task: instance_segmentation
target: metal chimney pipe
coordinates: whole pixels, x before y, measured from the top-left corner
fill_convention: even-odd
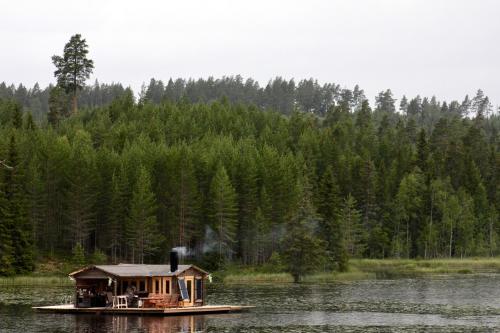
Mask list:
[[[172,273],[176,271],[178,268],[179,261],[178,256],[178,255],[177,251],[173,251],[173,249],[170,253],[170,270]]]

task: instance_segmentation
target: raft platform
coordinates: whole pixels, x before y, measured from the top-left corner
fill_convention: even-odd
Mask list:
[[[190,307],[166,308],[123,308],[101,307],[78,308],[71,304],[66,304],[64,305],[58,305],[33,307],[33,309],[41,312],[64,313],[108,314],[141,315],[159,315],[163,316],[176,315],[191,315],[200,314],[223,313],[233,313],[247,311],[255,306],[216,305],[209,305]]]

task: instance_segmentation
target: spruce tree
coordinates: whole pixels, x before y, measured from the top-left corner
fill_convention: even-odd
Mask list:
[[[342,228],[344,232],[343,236],[348,255],[352,257],[359,257],[365,252],[367,233],[362,224],[361,214],[359,210],[356,209],[357,203],[354,197],[350,193],[345,199],[339,215],[340,222],[342,223]]]
[[[72,262],[76,267],[80,267],[84,265],[86,261],[85,256],[85,254],[83,246],[79,243],[78,243],[73,247],[72,254]]]
[[[119,175],[113,173],[111,184],[111,200],[109,209],[110,211],[109,221],[107,229],[107,233],[109,233],[108,242],[108,247],[111,253],[111,261],[116,264],[119,254],[120,246],[122,243],[122,236],[125,226],[125,208],[127,206],[123,199],[124,194],[120,185]]]
[[[31,272],[34,268],[34,253],[32,235],[32,226],[28,218],[27,211],[27,195],[23,186],[24,182],[22,170],[22,165],[19,160],[17,147],[14,135],[10,138],[7,163],[11,168],[4,169],[4,193],[6,206],[4,212],[4,218],[8,221],[7,223],[10,227],[13,259],[12,264],[16,273],[22,273]]]
[[[456,233],[457,233],[455,246],[456,256],[462,258],[471,255],[474,250],[474,226],[477,218],[474,215],[474,203],[471,197],[464,189],[460,189],[457,194],[457,199],[460,204],[459,208],[459,212],[457,215]],[[485,240],[488,235],[486,229],[479,237]],[[484,241],[479,242],[476,238],[476,246]],[[484,243],[485,247],[487,245],[485,241]]]
[[[47,114],[47,119],[49,123],[53,126],[57,126],[60,121],[64,118],[68,116],[69,105],[68,97],[66,93],[63,88],[57,86],[50,89],[49,93],[48,106],[49,110]]]
[[[240,149],[240,158],[238,159],[237,174],[235,184],[235,189],[238,194],[237,198],[238,204],[238,228],[237,232],[238,246],[238,254],[242,259],[243,263],[250,263],[255,256],[256,247],[252,244],[256,241],[258,227],[254,224],[256,213],[258,192],[257,185],[257,166],[255,160],[255,151],[246,144]]]
[[[156,216],[156,205],[154,195],[151,189],[151,181],[149,173],[144,167],[140,167],[130,203],[130,209],[129,216],[126,223],[128,232],[127,238],[128,244],[131,249],[131,261],[143,264],[147,258],[158,253],[163,237],[159,232],[158,224]]]
[[[417,144],[417,159],[416,163],[420,170],[425,173],[428,170],[429,148],[426,136],[426,133],[424,129],[421,129],[419,133]]]
[[[219,261],[222,262],[227,259],[232,255],[237,227],[237,211],[236,194],[224,167],[225,166],[219,165],[210,185],[211,217],[212,226],[217,238],[217,249],[219,257]]]
[[[272,223],[271,219],[272,213],[271,201],[268,194],[265,186],[262,186],[260,190],[259,199],[259,206],[256,213],[255,220],[255,224],[257,225],[257,229],[258,257],[258,263],[263,263],[267,261],[273,254],[272,239]]]
[[[198,224],[199,204],[199,196],[197,188],[197,181],[194,172],[193,164],[191,158],[191,154],[187,147],[183,146],[180,151],[180,157],[178,167],[178,173],[174,185],[176,194],[175,197],[174,208],[177,219],[178,229],[178,240],[177,245],[192,248],[194,236],[199,236],[201,232]]]
[[[341,272],[347,270],[348,258],[347,251],[344,240],[344,232],[342,224],[340,220],[339,215],[341,208],[341,202],[340,191],[335,178],[332,167],[329,165],[322,176],[319,190],[320,196],[320,201],[318,205],[318,211],[322,217],[320,224],[321,228],[321,233],[327,243],[327,248],[330,253],[332,261]]]
[[[5,196],[5,187],[3,183],[3,178],[2,181],[0,191],[0,276],[10,275],[14,273],[13,260],[14,262],[13,254],[13,250],[11,230],[12,228],[11,220],[9,217],[8,206],[8,202]],[[5,166],[2,165],[2,170]]]
[[[283,239],[282,246],[282,257],[287,270],[292,276],[295,283],[300,282],[303,277],[308,274],[319,270],[322,268],[326,258],[326,242],[317,236],[317,232],[315,228],[320,219],[313,205],[308,181],[297,182],[297,192],[299,192],[299,200],[297,208],[295,212],[286,225],[286,233]]]
[[[22,112],[22,106],[18,103],[13,103],[13,107],[12,122],[12,126],[17,129],[21,129],[23,124],[22,119],[23,119]]]
[[[34,121],[33,116],[31,112],[27,113],[27,114],[25,123],[24,128],[29,131],[33,131],[37,129],[37,126]]]
[[[69,239],[74,247],[78,242],[85,248],[90,235],[95,231],[94,224],[96,216],[95,206],[96,200],[96,189],[95,184],[97,180],[95,176],[95,163],[94,152],[92,148],[90,136],[86,131],[80,130],[76,132],[72,147],[70,159],[71,170],[68,170],[67,179],[68,187],[67,185],[66,196],[67,210],[66,215],[68,223],[66,229],[70,234]]]

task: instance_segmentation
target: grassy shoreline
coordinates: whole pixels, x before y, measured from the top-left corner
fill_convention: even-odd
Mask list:
[[[372,279],[386,279],[423,277],[437,275],[469,274],[492,273],[500,273],[500,257],[496,258],[478,258],[456,259],[436,259],[428,260],[406,259],[354,259],[349,261],[349,271],[340,273],[338,272],[318,272],[304,277],[303,282],[308,283],[323,283],[341,281],[348,281]],[[241,267],[237,270],[233,268],[226,274],[222,278],[225,283],[270,283],[274,282],[289,283],[293,282],[291,275],[287,273],[267,273],[259,272],[255,268]]]
[[[70,280],[67,276],[63,277],[56,275],[52,276],[24,275],[20,275],[20,276],[0,277],[0,288],[4,286],[43,286],[62,287],[73,286],[74,282]]]
[[[349,263],[349,270],[345,272],[318,272],[304,277],[303,282],[308,283],[321,283],[375,279],[388,279],[422,277],[438,275],[494,273],[500,273],[500,257],[488,258],[446,259],[419,260],[415,259],[352,259]],[[215,279],[228,284],[249,283],[293,283],[293,277],[287,273],[271,273],[262,271],[262,268],[254,266],[232,266],[223,272],[214,272]],[[0,286],[56,286],[64,287],[74,285],[72,281],[58,269],[51,272],[45,268],[40,272],[36,272],[31,275],[0,277]]]

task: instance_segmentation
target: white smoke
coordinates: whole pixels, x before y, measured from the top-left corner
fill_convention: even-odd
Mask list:
[[[205,229],[205,235],[203,244],[202,249],[202,253],[205,254],[213,251],[216,247],[218,243],[217,242],[217,238],[215,232],[207,225]]]
[[[177,252],[180,257],[184,257],[192,255],[192,251],[191,250],[186,248],[185,246],[180,246],[182,247],[176,247],[172,248],[172,252],[173,251]]]

